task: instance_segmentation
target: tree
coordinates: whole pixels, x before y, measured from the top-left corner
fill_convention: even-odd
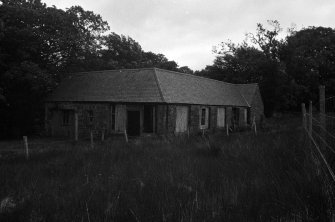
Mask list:
[[[288,74],[295,82],[298,86],[305,89],[300,102],[306,101],[311,99],[316,101],[318,97],[318,87],[320,83],[326,85],[327,93],[335,95],[335,30],[330,28],[318,27],[310,27],[297,31],[291,32],[291,35],[286,38],[286,41],[280,51],[280,58],[286,65],[286,71]]]
[[[270,117],[274,111],[284,109],[284,105],[289,103],[282,103],[284,86],[288,84],[290,79],[286,74],[284,66],[279,60],[279,50],[283,41],[278,40],[278,35],[281,30],[279,22],[275,20],[276,21],[268,21],[270,27],[266,28],[261,24],[257,24],[257,29],[255,34],[249,32],[246,36],[246,40],[239,44],[232,43],[232,41],[222,42],[219,48],[214,51],[217,55],[212,66],[207,66],[205,70],[204,70],[195,74],[202,74],[208,77],[224,81],[235,83],[259,83],[265,107],[265,114]]]
[[[107,29],[107,24],[102,20],[100,16],[91,12],[87,12],[79,7],[70,8],[67,12],[53,7],[48,7],[39,0],[3,0],[0,6],[0,87],[2,90],[2,97],[6,97],[6,106],[1,106],[0,125],[1,136],[11,132],[19,135],[32,133],[33,126],[42,121],[43,104],[43,100],[60,78],[60,73],[66,70],[75,70],[80,64],[84,64],[83,59],[89,55],[95,58],[98,48],[98,40],[99,34]]]
[[[184,67],[181,67],[177,70],[180,72],[188,74],[192,74],[195,72],[187,66],[182,66]]]
[[[143,51],[139,43],[130,37],[113,33],[105,35],[109,28],[108,23],[99,15],[91,11],[87,11],[79,6],[73,6],[65,11],[54,7],[48,7],[39,0],[2,0],[0,7],[0,104],[0,136],[9,135],[31,134],[34,126],[43,122],[43,101],[47,95],[57,84],[66,73],[80,71],[129,68],[156,67],[172,70],[179,70],[176,62],[168,60],[164,55]],[[5,97],[7,102],[3,103]]]
[[[141,67],[143,60],[143,55],[144,53],[139,43],[130,37],[113,33],[109,34],[109,35],[102,37],[102,43],[105,48],[100,51],[101,57],[104,61],[108,69],[136,68]]]
[[[263,53],[265,54],[265,56],[272,60],[279,60],[278,55],[279,50],[283,42],[277,39],[279,34],[282,30],[278,21],[276,20],[267,20],[269,26],[270,24],[270,29],[266,29],[263,24],[259,23],[257,25],[256,34],[250,33],[247,34],[247,38],[254,44],[258,45]]]
[[[74,6],[67,9],[66,13],[68,17],[71,21],[74,27],[72,30],[71,36],[68,37],[71,39],[71,46],[67,54],[69,58],[65,67],[66,67],[67,71],[75,72],[76,71],[85,71],[99,69],[101,65],[100,55],[100,51],[103,47],[101,43],[104,37],[101,35],[106,32],[110,29],[110,28],[107,22],[103,20],[101,16],[91,11],[85,11],[82,7],[78,6]]]

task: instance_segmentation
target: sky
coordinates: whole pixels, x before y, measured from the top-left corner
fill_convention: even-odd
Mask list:
[[[278,20],[283,30],[282,36],[286,36],[286,30],[293,25],[298,29],[310,26],[335,27],[335,0],[329,0],[93,0],[41,0],[49,6],[54,5],[58,8],[65,9],[75,5],[80,5],[85,9],[101,15],[109,24],[112,32],[129,36],[138,42],[144,51],[150,51],[163,54],[170,60],[176,61],[179,66],[188,66],[194,70],[200,70],[213,63],[214,58],[213,47],[229,40],[235,43],[239,43],[245,39],[245,33],[255,33],[257,23],[267,24],[267,20]]]

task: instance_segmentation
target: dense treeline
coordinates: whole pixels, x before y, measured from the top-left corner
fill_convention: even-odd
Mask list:
[[[142,50],[140,44],[130,37],[111,32],[108,23],[102,19],[100,15],[85,10],[78,5],[65,10],[50,7],[38,0],[0,0],[0,7],[0,137],[8,137],[14,135],[20,135],[33,132],[33,126],[41,125],[43,121],[43,101],[45,97],[57,84],[65,73],[81,71],[147,67],[157,67],[170,70],[192,72],[188,67],[179,67],[175,61],[168,60],[164,55]]]
[[[298,111],[301,103],[310,100],[317,102],[318,98],[318,87],[321,83],[326,86],[326,94],[331,95],[335,95],[335,30],[331,28],[319,27],[309,27],[298,31],[294,29],[289,29],[285,39],[279,39],[279,35],[282,30],[278,21],[268,21],[269,25],[268,29],[261,24],[257,24],[257,29],[256,33],[247,33],[246,40],[239,44],[229,42],[223,42],[214,52],[218,54],[213,64],[208,66],[204,69],[195,73],[195,74],[229,82],[238,83],[246,83],[255,82],[259,83],[265,106],[265,115],[270,116],[276,111]]]

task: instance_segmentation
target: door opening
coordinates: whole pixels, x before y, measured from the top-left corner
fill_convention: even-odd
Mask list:
[[[151,105],[144,105],[144,116],[143,125],[143,129],[145,133],[153,133],[154,131],[154,118],[153,106]]]
[[[127,111],[127,132],[129,136],[139,136],[140,134],[140,111]]]

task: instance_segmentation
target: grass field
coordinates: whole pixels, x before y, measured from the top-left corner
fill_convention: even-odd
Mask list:
[[[330,221],[334,206],[333,186],[322,166],[318,167],[305,136],[300,130],[289,127],[281,132],[266,130],[256,136],[251,133],[234,134],[228,137],[221,134],[210,135],[207,139],[197,136],[186,138],[179,137],[168,140],[157,138],[134,140],[127,144],[122,141],[112,140],[96,143],[94,150],[90,149],[89,142],[69,143],[55,145],[45,143],[44,151],[33,153],[29,161],[22,154],[10,155],[0,161],[0,195],[1,205],[0,221],[181,221]]]

